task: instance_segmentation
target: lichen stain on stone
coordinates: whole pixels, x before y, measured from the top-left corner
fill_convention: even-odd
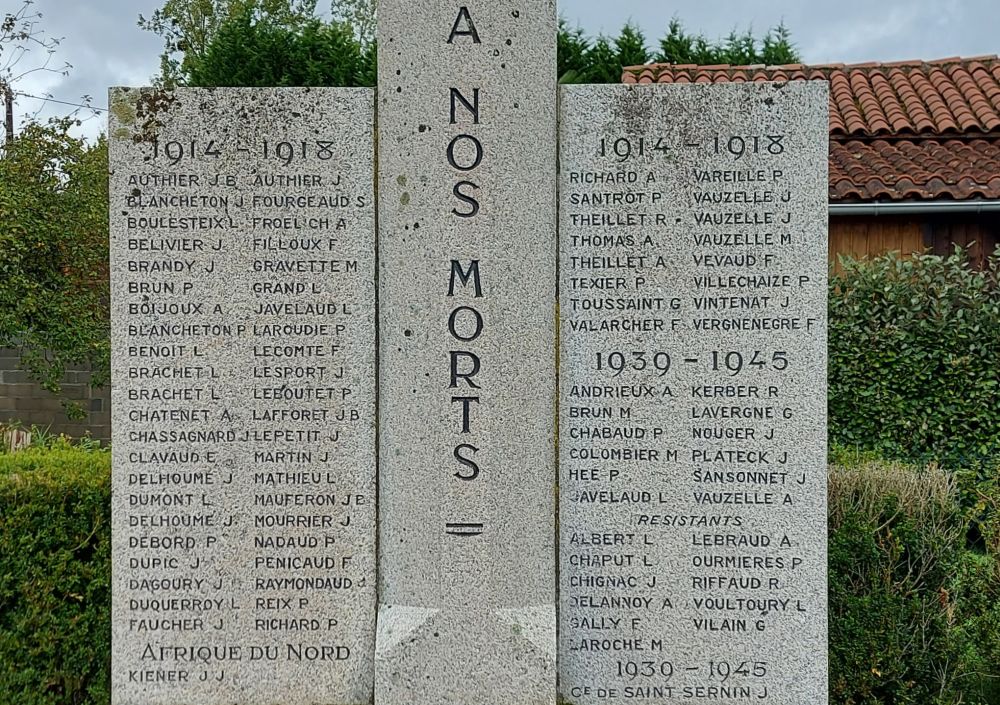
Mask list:
[[[407,184],[407,177],[403,175],[397,177],[397,182],[400,186],[405,188]]]
[[[609,134],[613,134],[613,129],[616,125],[619,131],[623,128],[626,134],[642,134],[648,126],[654,112],[654,105],[655,97],[652,91],[644,90],[640,87],[630,86],[627,91],[616,90],[613,94],[613,106],[610,120],[608,126]]]
[[[117,94],[109,109],[121,125],[131,125],[135,122],[136,116],[136,110],[134,105],[130,101],[122,99],[121,94]],[[118,136],[116,131],[116,137]]]
[[[159,131],[165,124],[157,118],[162,113],[168,112],[176,103],[177,98],[173,91],[161,89],[144,89],[140,94],[135,106],[136,119],[142,119],[139,131],[133,138],[135,142],[148,142],[156,139]]]
[[[410,203],[410,195],[408,192],[404,192],[400,197],[400,201],[401,205],[405,206]]]

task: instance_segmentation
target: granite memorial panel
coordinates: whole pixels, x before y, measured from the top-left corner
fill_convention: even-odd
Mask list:
[[[120,89],[111,90],[110,146],[113,384],[113,702],[117,705],[274,705],[361,704],[371,702],[376,604],[375,559],[375,312],[373,91],[366,89]]]
[[[754,702],[795,705],[827,701],[826,504],[827,89],[822,81],[783,84],[565,87],[561,94],[560,197],[561,410],[560,417],[560,698],[575,705],[624,702],[673,703]]]

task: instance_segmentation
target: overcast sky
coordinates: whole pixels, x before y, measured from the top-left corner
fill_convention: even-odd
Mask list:
[[[677,15],[688,30],[701,32],[714,39],[724,36],[733,28],[752,27],[757,35],[784,20],[806,63],[885,61],[983,55],[1000,53],[1000,0],[741,0],[560,0],[560,15],[591,33],[614,33],[629,19],[642,27],[652,45],[662,34],[672,15]],[[36,74],[18,84],[21,91],[35,95],[51,94],[55,98],[73,103],[90,94],[95,106],[105,107],[107,86],[113,85],[144,85],[157,70],[161,39],[137,27],[137,17],[161,6],[163,0],[35,0],[35,8],[44,14],[43,27],[51,36],[63,38],[53,64],[70,63],[73,67],[68,76]],[[18,117],[38,109],[39,101],[19,96]],[[83,133],[94,136],[103,128],[104,115],[86,122]],[[0,15],[18,8],[22,0],[0,0]],[[47,112],[63,113],[73,108],[49,104]],[[329,0],[319,0],[322,8]]]

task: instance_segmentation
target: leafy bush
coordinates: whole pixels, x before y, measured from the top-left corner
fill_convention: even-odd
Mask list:
[[[831,703],[841,705],[881,705],[889,703],[944,705],[1000,702],[994,683],[1000,674],[1000,560],[995,542],[984,552],[966,549],[967,520],[953,476],[933,467],[926,470],[867,462],[851,468],[831,467],[829,557]],[[988,498],[995,512],[997,498]]]
[[[22,367],[51,392],[61,396],[61,381],[68,365],[88,364],[96,371],[91,382],[96,388],[107,381],[110,362],[110,342],[108,278],[108,179],[107,144],[103,138],[91,147],[69,134],[75,122],[66,118],[44,126],[32,123],[25,127],[0,156],[0,346],[20,349]],[[77,403],[62,398],[70,418],[82,418],[86,413]]]
[[[375,45],[363,48],[355,38],[349,25],[338,23],[326,23],[314,18],[294,27],[257,17],[254,12],[244,11],[224,22],[200,59],[191,69],[188,86],[338,86],[349,87],[374,85],[376,78]]]
[[[829,405],[831,442],[921,464],[936,460],[948,467],[996,469],[995,458],[1000,458],[1000,257],[995,255],[984,271],[972,271],[964,252],[958,249],[950,256],[919,255],[905,260],[893,254],[866,261],[842,260],[843,272],[832,277],[829,305]]]
[[[110,522],[110,453],[71,447],[64,441],[51,444],[53,449],[34,448],[14,453],[0,453],[0,701],[6,705],[105,705],[109,702],[111,537]]]

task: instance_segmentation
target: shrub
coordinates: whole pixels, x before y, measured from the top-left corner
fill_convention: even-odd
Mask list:
[[[81,419],[87,416],[82,406],[63,395],[62,382],[67,366],[87,363],[95,372],[90,383],[96,388],[107,382],[110,360],[108,257],[108,173],[107,142],[102,138],[91,146],[70,134],[75,122],[63,118],[44,126],[30,122],[0,156],[0,346],[19,350],[21,367],[46,389],[60,397],[70,418]]]
[[[829,499],[830,677],[832,705],[995,705],[1000,702],[1000,528],[997,509],[1000,498],[995,482],[972,484],[964,501],[957,476],[933,467],[924,470],[881,462],[840,450],[834,456],[848,466],[831,467]],[[73,446],[63,439],[51,438],[37,447],[15,453],[0,453],[0,703],[23,705],[107,705],[110,701],[110,453]],[[967,541],[972,526],[980,539]]]
[[[376,84],[375,47],[362,48],[348,25],[311,19],[299,25],[289,25],[263,19],[250,9],[235,15],[222,24],[201,58],[193,64],[188,81],[189,86],[370,86]]]
[[[920,255],[905,260],[894,254],[864,261],[842,260],[843,273],[832,276],[829,309],[829,405],[831,442],[877,452],[884,456],[924,464],[934,459],[949,467],[974,467],[983,463],[995,469],[992,458],[1000,457],[1000,266],[1000,253],[981,271],[972,270],[962,249],[947,257]]]
[[[0,702],[21,705],[104,705],[109,702],[110,650],[110,574],[111,553],[110,506],[110,453],[75,448],[62,441],[50,449],[33,448],[15,453],[0,453]]]
[[[831,467],[829,502],[830,687],[832,703],[846,705],[996,703],[993,680],[1000,676],[1000,571],[995,551],[976,552],[966,548],[967,523],[954,476],[933,467],[926,469],[866,462],[851,468]]]

